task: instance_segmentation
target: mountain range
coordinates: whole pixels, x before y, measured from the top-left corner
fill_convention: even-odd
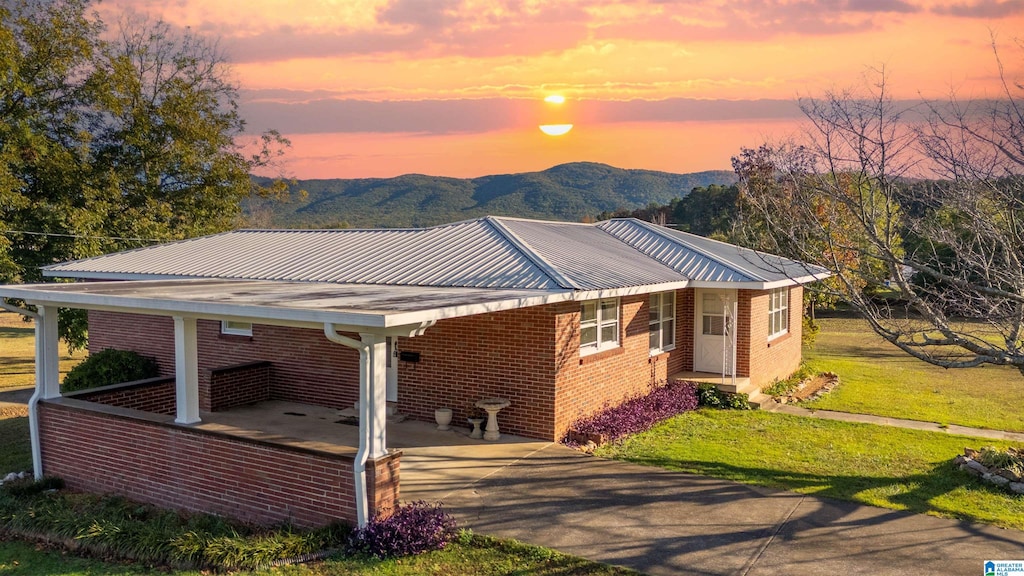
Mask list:
[[[306,194],[292,194],[292,201],[273,204],[250,204],[247,209],[250,219],[261,226],[307,228],[350,227],[366,228],[385,227],[421,227],[468,219],[490,214],[528,218],[576,221],[607,211],[645,207],[652,203],[667,204],[675,197],[685,197],[693,188],[736,183],[735,173],[728,171],[708,171],[684,174],[634,169],[622,169],[599,163],[578,162],[559,165],[539,172],[495,175],[466,179],[411,174],[388,178],[298,180],[291,185],[294,193],[302,189]]]

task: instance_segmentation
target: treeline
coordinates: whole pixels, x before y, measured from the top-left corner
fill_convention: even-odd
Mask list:
[[[647,207],[632,210],[624,209],[602,212],[596,216],[598,221],[619,217],[632,217],[699,235],[727,241],[734,238],[733,230],[738,217],[738,199],[739,191],[736,185],[724,186],[718,185],[694,188],[687,196],[674,198],[667,204],[650,203]]]

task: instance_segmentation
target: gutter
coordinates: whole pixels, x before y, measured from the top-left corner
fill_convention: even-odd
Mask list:
[[[365,469],[369,446],[369,424],[371,416],[370,412],[369,391],[370,383],[366,373],[370,360],[370,345],[354,339],[338,334],[334,324],[324,323],[324,333],[328,340],[358,350],[360,355],[359,401],[359,444],[353,465],[353,471],[355,479],[355,492],[357,519],[357,527],[362,528],[367,524],[368,509]]]
[[[28,403],[28,415],[30,431],[31,452],[33,461],[34,478],[39,481],[43,476],[41,452],[41,445],[39,433],[39,423],[37,409],[38,402],[41,396],[42,382],[38,371],[42,368],[36,361],[36,382],[33,393]],[[43,345],[39,314],[30,310],[8,304],[0,298],[0,308],[12,312],[32,318],[35,322],[35,346],[37,351],[41,350]]]

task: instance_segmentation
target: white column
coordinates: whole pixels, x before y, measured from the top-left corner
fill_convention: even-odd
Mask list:
[[[366,425],[367,459],[376,459],[386,455],[386,403],[387,385],[386,372],[387,354],[386,337],[377,334],[360,333],[362,343],[369,348],[364,361],[366,366],[361,366],[361,377],[367,378],[367,386],[362,388],[366,393],[366,397],[360,399],[362,411],[360,419],[360,426]]]
[[[37,387],[40,392],[40,398],[45,399],[61,397],[59,382],[59,351],[58,308],[53,306],[38,306],[38,318],[36,326],[36,341]]]
[[[200,421],[199,411],[198,370],[196,318],[174,316],[176,395],[176,423],[185,424],[192,424]]]

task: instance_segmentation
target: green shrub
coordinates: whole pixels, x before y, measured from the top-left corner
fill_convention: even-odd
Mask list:
[[[990,469],[1005,469],[1020,476],[1024,476],[1024,450],[1016,450],[1012,448],[1001,450],[990,446],[981,448],[977,458],[978,462]]]
[[[722,392],[714,384],[708,383],[700,383],[697,389],[698,405],[711,408],[724,409],[750,410],[749,398],[747,394]]]
[[[803,347],[808,348],[813,346],[820,331],[820,325],[816,323],[813,319],[806,315],[802,316],[802,322],[801,343]]]
[[[67,392],[117,384],[155,377],[159,375],[159,368],[154,358],[143,356],[135,352],[115,349],[106,349],[90,356],[71,370],[66,376],[62,385],[63,390]]]
[[[814,376],[813,370],[805,364],[801,362],[800,368],[789,377],[783,380],[775,380],[771,385],[767,386],[762,389],[762,393],[775,397],[784,396],[789,394],[803,381]]]

